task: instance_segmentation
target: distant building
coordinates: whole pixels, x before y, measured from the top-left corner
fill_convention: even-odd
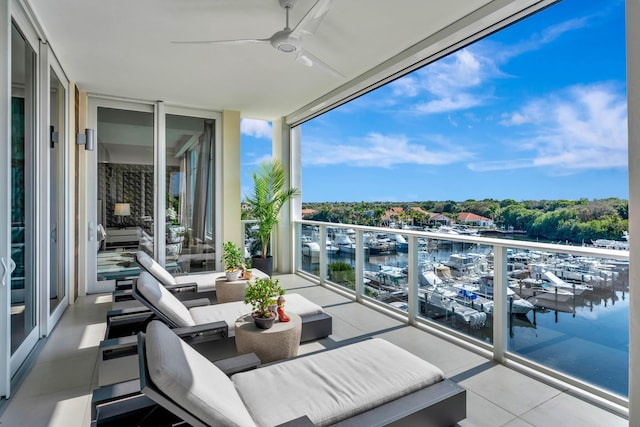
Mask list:
[[[396,221],[403,213],[404,215],[404,209],[401,207],[394,207],[392,208],[387,210],[382,217],[381,222],[383,227],[384,226],[392,226],[390,225]]]
[[[467,212],[463,212],[458,215],[458,222],[461,224],[472,225],[470,226],[492,227],[494,222],[490,219],[473,213]]]
[[[440,213],[431,213],[429,217],[428,218],[428,223],[431,225],[437,225],[435,224],[444,225],[448,225],[451,223],[451,219],[444,215]]]
[[[302,209],[301,214],[303,219],[306,216],[312,216],[318,213],[318,211],[314,209],[310,209],[309,208],[305,209]]]

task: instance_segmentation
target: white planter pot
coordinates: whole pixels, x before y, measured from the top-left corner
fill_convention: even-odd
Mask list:
[[[237,281],[240,279],[242,272],[241,270],[235,270],[231,272],[227,271],[226,274],[226,279],[228,282],[232,282]]]

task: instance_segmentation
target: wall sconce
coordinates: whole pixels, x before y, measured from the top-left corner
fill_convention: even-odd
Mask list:
[[[95,129],[85,129],[85,133],[77,133],[77,145],[85,145],[85,150],[90,151],[94,151],[95,141]]]
[[[114,215],[119,216],[120,216],[120,222],[119,227],[122,229],[126,229],[126,226],[124,221],[124,217],[126,216],[130,216],[131,215],[130,208],[130,204],[128,203],[116,203],[114,209]]]

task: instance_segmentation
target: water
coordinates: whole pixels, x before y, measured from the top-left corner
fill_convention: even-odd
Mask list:
[[[622,396],[628,397],[629,308],[628,297],[628,273],[622,270],[612,289],[595,290],[573,298],[566,303],[556,306],[550,301],[547,308],[538,307],[525,315],[510,316],[508,350],[522,357]],[[370,256],[365,261],[365,270],[378,271],[381,265],[407,267],[407,253],[395,253],[390,255]],[[473,329],[449,319],[434,317],[427,313],[431,319],[446,324],[483,341],[492,343],[492,325],[490,319],[483,328]],[[467,244],[456,243],[436,249],[428,256],[438,261],[447,260],[450,254],[468,252],[487,252],[488,247],[478,248]],[[338,254],[330,257],[329,262],[342,261],[355,265],[355,254]],[[317,264],[303,264],[303,269],[317,274]]]

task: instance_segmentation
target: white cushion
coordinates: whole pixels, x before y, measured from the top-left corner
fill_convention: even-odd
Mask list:
[[[237,393],[231,380],[212,363],[180,339],[162,323],[158,321],[154,321],[149,324],[146,333],[146,355],[150,377],[159,389],[184,409],[210,426],[256,426]]]
[[[228,337],[235,337],[235,322],[239,317],[252,312],[252,306],[240,301],[212,305],[196,307],[189,309],[190,315],[197,325],[219,321],[225,321],[228,326]],[[301,317],[323,313],[322,307],[313,303],[302,296],[298,294],[285,294],[285,311],[297,314]]]
[[[372,339],[340,348],[234,375],[232,379],[251,416],[259,426],[273,426],[306,414],[315,425],[324,426],[346,419],[440,381],[445,377],[441,370],[416,356],[382,339]],[[273,391],[267,392],[256,384],[270,384]]]
[[[226,276],[224,272],[209,272],[207,273],[196,273],[178,276],[175,277],[174,280],[176,284],[180,284],[195,283],[197,286],[197,291],[202,292],[215,291],[215,281]]]
[[[228,337],[235,337],[235,320],[246,314],[251,313],[252,307],[241,301],[237,301],[235,302],[231,302],[205,306],[196,307],[189,309],[189,314],[197,325],[213,322],[224,321],[228,324]]]
[[[285,302],[285,312],[292,312],[302,317],[311,315],[320,314],[324,312],[323,308],[307,299],[299,294],[292,293],[292,294],[284,294]]]
[[[143,251],[138,251],[136,254],[136,260],[142,267],[156,278],[161,283],[166,286],[171,285],[177,284],[173,276],[164,268],[153,259],[153,258]]]
[[[142,271],[137,280],[137,290],[142,295],[159,311],[173,322],[179,327],[194,326],[196,324],[189,313],[188,309],[172,294],[153,277],[147,271]]]

